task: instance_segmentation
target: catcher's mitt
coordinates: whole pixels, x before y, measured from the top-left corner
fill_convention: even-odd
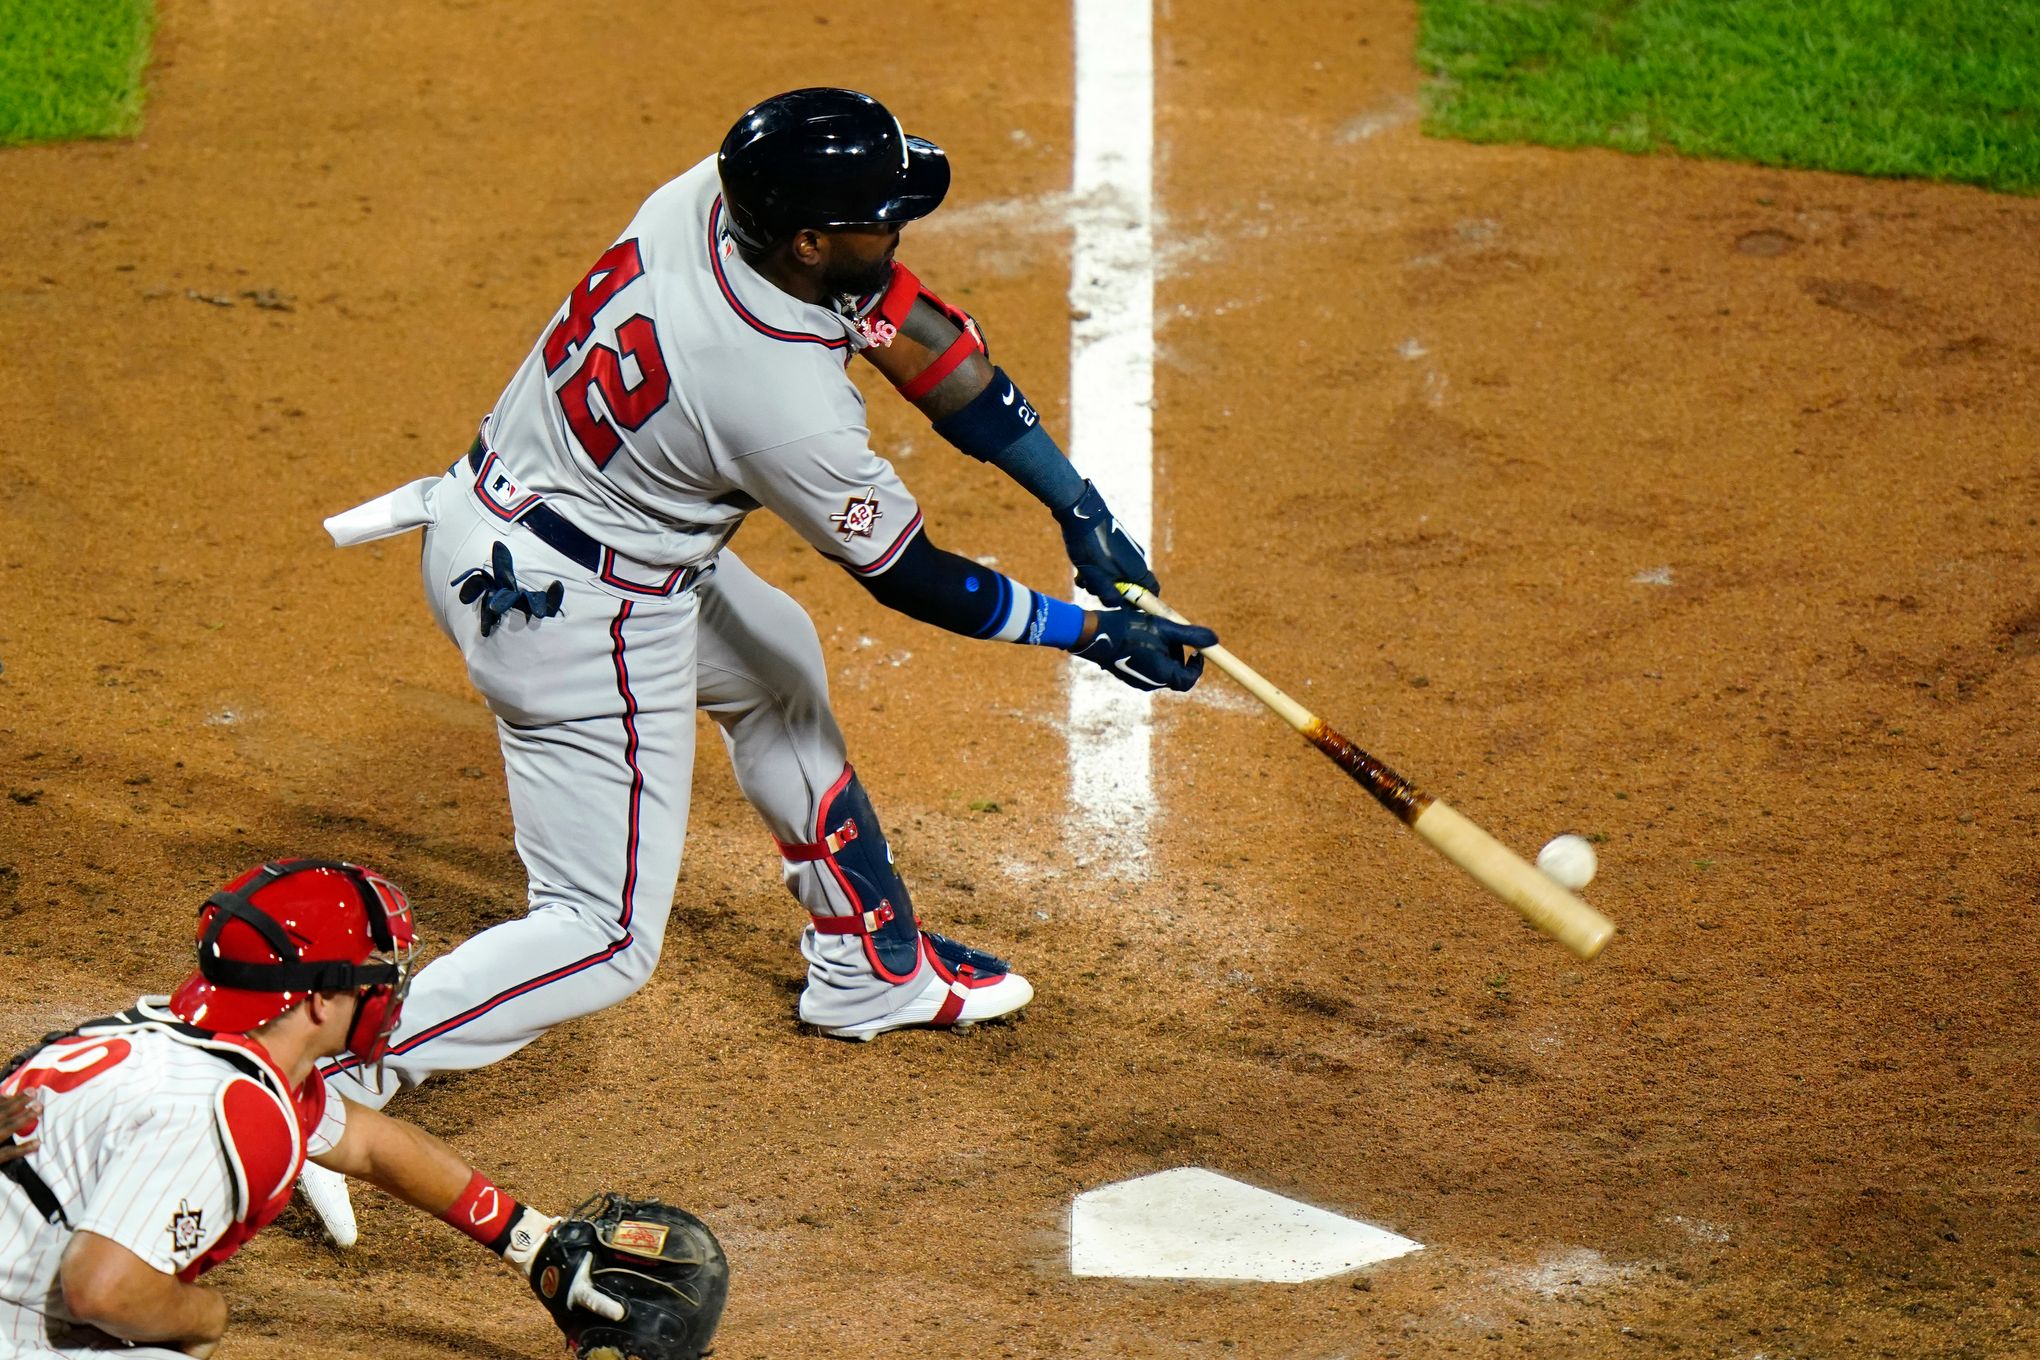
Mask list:
[[[558,1222],[536,1252],[529,1277],[532,1288],[581,1360],[699,1360],[713,1338],[727,1299],[728,1263],[713,1233],[695,1216],[655,1200],[632,1200],[606,1192],[593,1197]],[[578,1285],[587,1285],[623,1305],[622,1320],[610,1320],[571,1300]]]

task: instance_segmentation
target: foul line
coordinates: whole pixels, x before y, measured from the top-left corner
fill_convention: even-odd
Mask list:
[[[1141,542],[1152,547],[1152,434],[1154,249],[1152,211],[1153,93],[1151,0],[1073,0],[1075,55],[1070,436],[1071,459],[1098,487],[1119,521]],[[1150,701],[1087,662],[1073,659],[1068,732],[1074,822],[1085,851],[1108,854],[1125,867],[1140,865],[1155,804],[1152,776]]]

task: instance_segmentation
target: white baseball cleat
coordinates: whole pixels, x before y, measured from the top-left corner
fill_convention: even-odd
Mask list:
[[[352,1248],[358,1240],[358,1230],[347,1177],[307,1161],[300,1174],[298,1188],[320,1219],[335,1246],[344,1249]]]
[[[1034,994],[1031,984],[1021,975],[1007,969],[1003,961],[959,945],[931,932],[923,932],[923,954],[928,966],[924,988],[894,1010],[874,1019],[843,1026],[817,1026],[824,1035],[866,1043],[880,1034],[899,1029],[917,1027],[960,1029],[1016,1012],[1030,1002]]]

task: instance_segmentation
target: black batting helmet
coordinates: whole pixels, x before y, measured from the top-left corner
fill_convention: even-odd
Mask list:
[[[724,138],[718,157],[718,169],[733,233],[745,247],[763,250],[797,229],[906,223],[935,211],[949,188],[950,170],[945,153],[932,142],[905,134],[897,119],[876,99],[852,90],[816,86],[778,95],[747,110]]]

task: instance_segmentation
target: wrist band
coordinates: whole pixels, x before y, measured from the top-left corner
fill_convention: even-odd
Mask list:
[[[1063,650],[1073,650],[1081,636],[1087,612],[1076,604],[1032,592],[1033,604],[1023,641],[1028,644],[1054,647]]]
[[[439,1217],[500,1256],[509,1244],[513,1227],[523,1207],[477,1170],[461,1193]]]
[[[1041,594],[1001,574],[988,572],[996,589],[996,601],[989,619],[976,637],[1071,650],[1083,632],[1086,611],[1075,604]],[[980,588],[975,578],[965,584],[968,592],[976,595]]]
[[[991,568],[934,546],[926,533],[915,533],[886,572],[875,576],[857,575],[856,579],[881,603],[908,616],[967,637],[1055,647],[1068,650],[1075,646],[1088,620],[1087,611],[1073,603],[1045,596]]]

